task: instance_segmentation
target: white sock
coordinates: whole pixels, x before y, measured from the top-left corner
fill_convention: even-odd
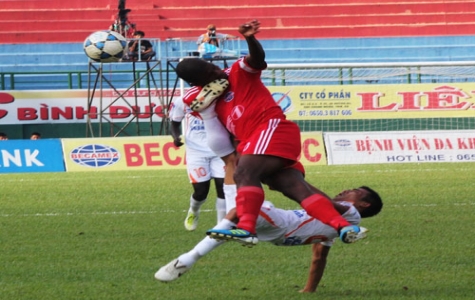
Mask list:
[[[203,239],[190,251],[179,256],[178,259],[180,262],[188,267],[190,267],[199,260],[199,259],[207,254],[224,243],[224,241],[218,241],[211,238],[207,236]],[[213,229],[229,229],[236,225],[228,219],[224,219],[216,225]]]
[[[199,212],[201,206],[205,203],[206,199],[202,201],[198,201],[193,198],[193,196],[190,196],[190,209],[195,213]]]
[[[226,200],[222,198],[217,198],[216,201],[217,220],[217,224],[219,224],[220,221],[223,220],[226,215]]]
[[[235,184],[230,185],[228,184],[224,184],[223,186],[223,190],[225,195],[226,203],[226,212],[229,212],[231,209],[236,207],[236,200],[237,192],[237,188]]]
[[[235,151],[234,147],[231,142],[230,135],[228,131],[215,115],[214,117],[207,119],[203,119],[206,132],[207,140],[209,148],[219,157],[224,157]]]

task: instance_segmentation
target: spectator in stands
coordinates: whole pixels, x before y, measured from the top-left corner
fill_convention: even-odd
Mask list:
[[[132,10],[130,9],[120,9],[117,16],[116,17],[114,23],[110,25],[109,30],[114,31],[119,33],[126,38],[133,38],[133,37],[135,30],[135,24],[130,22],[128,18],[128,13]]]
[[[41,134],[38,132],[33,132],[30,137],[31,140],[37,140],[41,139]]]
[[[146,35],[143,31],[135,31],[134,36],[134,40],[129,42],[129,46],[128,59],[130,61],[135,61],[139,60],[144,61],[148,61],[152,59],[156,54],[150,41],[142,38]]]
[[[1,132],[0,133],[0,140],[8,140],[8,137],[5,133]]]
[[[200,49],[200,47],[203,43],[207,43],[215,46],[219,48],[219,40],[229,39],[234,38],[236,38],[236,36],[228,34],[217,33],[216,30],[216,26],[213,24],[211,24],[207,26],[207,32],[201,35],[200,36],[197,41],[198,49]]]

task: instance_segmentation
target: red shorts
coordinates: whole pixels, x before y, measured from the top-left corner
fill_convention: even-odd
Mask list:
[[[247,139],[240,142],[236,150],[241,155],[268,155],[275,156],[291,160],[297,162],[301,153],[301,145],[300,130],[296,123],[283,119],[272,119],[267,122],[269,123],[261,124],[259,127],[250,129],[252,133]]]
[[[305,170],[304,166],[300,163],[302,162],[296,162],[296,163],[290,166],[290,168],[296,169],[298,171],[302,173],[305,178]]]

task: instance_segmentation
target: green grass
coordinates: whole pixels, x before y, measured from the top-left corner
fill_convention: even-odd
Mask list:
[[[363,220],[363,226],[370,228],[368,239],[353,245],[335,244],[330,254],[327,269],[317,294],[299,294],[306,280],[311,247],[277,247],[263,242],[251,250],[230,242],[199,261],[192,270],[177,281],[166,284],[158,282],[152,277],[158,268],[194,246],[215,223],[214,200],[205,204],[198,231],[186,232],[183,226],[191,188],[184,170],[178,171],[95,172],[85,173],[18,174],[0,175],[0,299],[244,299],[474,299],[475,266],[472,259],[475,253],[473,199],[475,163],[439,164],[417,164],[313,167],[307,170],[307,179],[332,196],[343,189],[367,185],[379,191],[384,201],[383,211],[376,217]],[[267,198],[282,208],[297,208],[296,204],[275,192],[267,192]],[[208,199],[213,200],[216,195],[213,191]]]

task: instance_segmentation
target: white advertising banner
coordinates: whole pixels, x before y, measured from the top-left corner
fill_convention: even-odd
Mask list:
[[[467,162],[471,161],[475,162],[475,130],[466,130],[464,131],[414,131],[392,132],[328,133],[324,133],[324,139],[327,155],[329,165],[354,164],[395,163],[452,162]]]
[[[171,98],[171,91],[151,91],[140,89],[139,90],[117,91],[109,90],[97,91],[93,98],[86,90],[73,90],[9,91],[0,92],[0,124],[9,125],[39,124],[86,123],[89,117],[92,123],[109,120],[113,123],[120,122],[130,122],[136,120],[140,122],[160,122],[165,113],[165,102],[181,95],[177,89]]]

